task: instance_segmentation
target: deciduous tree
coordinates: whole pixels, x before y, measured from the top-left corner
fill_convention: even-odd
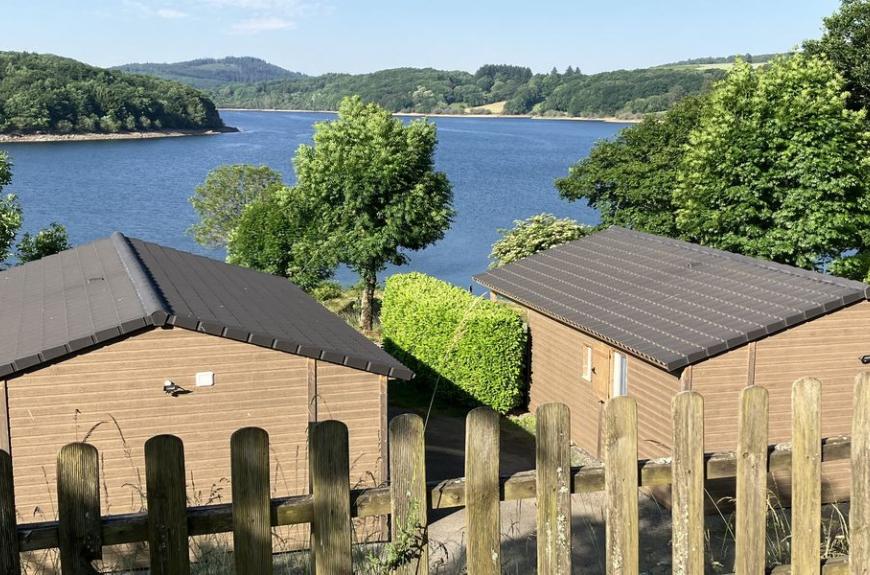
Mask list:
[[[418,120],[406,125],[378,105],[364,103],[358,96],[342,101],[337,119],[315,125],[314,145],[300,145],[294,160],[297,178],[297,188],[307,223],[305,244],[300,251],[314,258],[333,258],[336,263],[343,263],[359,274],[364,286],[361,308],[361,326],[370,331],[373,321],[373,302],[378,274],[389,264],[402,264],[408,261],[407,251],[421,249],[442,238],[453,220],[452,190],[446,175],[434,169],[434,155],[437,139],[435,125],[424,120]]]
[[[804,44],[805,51],[810,55],[827,57],[844,77],[846,82],[846,88],[849,92],[849,102],[852,109],[870,108],[870,0],[843,0],[840,9],[832,15],[824,19],[824,32],[821,39],[808,41]]]
[[[738,62],[711,95],[702,112],[699,127],[692,132],[680,170],[680,182],[674,195],[679,234],[693,242],[807,268],[818,268],[852,250],[863,250],[867,244],[870,221],[870,136],[866,131],[865,112],[848,110],[844,81],[829,61],[799,54],[777,59],[764,69],[756,69],[746,63]]]
[[[281,175],[268,167],[241,164],[221,166],[211,171],[201,185],[197,187],[190,201],[201,220],[190,227],[189,232],[199,244],[208,247],[219,247],[227,244],[231,231],[236,227],[245,208],[249,204],[264,197],[282,185]]]
[[[298,199],[298,189],[284,187],[254,201],[245,208],[234,230],[230,233],[227,248],[227,262],[290,278],[294,283],[307,290],[311,290],[332,275],[335,265],[333,257],[314,257],[309,253],[303,253],[297,245],[305,235],[307,223],[300,208],[303,204]]]
[[[498,229],[502,237],[494,243],[490,254],[491,268],[498,267],[523,258],[538,252],[582,237],[589,233],[591,228],[568,218],[560,219],[551,214],[542,213],[523,220],[516,220],[512,229]]]
[[[9,257],[11,248],[22,221],[22,212],[20,204],[15,196],[11,194],[4,196],[0,195],[0,264]],[[11,170],[12,166],[7,154],[0,152],[0,191],[11,182],[12,176]]]
[[[677,104],[672,110],[661,116],[648,116],[638,125],[624,129],[613,141],[602,141],[595,145],[588,157],[581,160],[571,168],[568,176],[555,182],[561,196],[571,201],[583,199],[600,213],[603,225],[617,225],[672,237],[678,235],[674,218],[674,208],[671,195],[677,184],[678,172],[691,131],[697,126],[703,102],[701,97],[689,97]]]
[[[20,263],[25,263],[37,260],[47,256],[55,254],[70,248],[67,231],[64,226],[55,222],[48,227],[39,231],[35,234],[25,233],[17,245],[16,250],[16,257]]]

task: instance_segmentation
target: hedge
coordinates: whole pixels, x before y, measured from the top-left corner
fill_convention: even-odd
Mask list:
[[[439,393],[443,391],[454,399],[473,404],[483,403],[504,414],[520,405],[524,397],[523,369],[527,335],[523,320],[516,311],[421,273],[395,274],[386,281],[380,318],[384,340],[384,348],[416,373],[418,379],[431,386],[439,383]]]

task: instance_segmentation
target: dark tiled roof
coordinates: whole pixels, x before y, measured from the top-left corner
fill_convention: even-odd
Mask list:
[[[31,263],[0,272],[0,378],[151,326],[176,326],[407,380],[414,375],[407,368],[285,279],[117,234]]]
[[[672,371],[861,300],[870,298],[870,285],[618,227],[613,227],[476,276],[475,281],[506,297]]]

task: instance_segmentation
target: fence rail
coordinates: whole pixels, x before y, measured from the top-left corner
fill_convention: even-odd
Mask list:
[[[606,559],[609,574],[638,574],[638,487],[672,486],[672,549],[674,573],[703,573],[704,481],[713,479],[736,478],[736,574],[745,575],[765,573],[766,477],[769,472],[789,472],[792,478],[792,573],[870,573],[870,373],[863,373],[856,380],[852,437],[820,438],[820,383],[807,377],[794,383],[792,398],[793,443],[769,447],[767,438],[768,400],[765,388],[749,387],[741,393],[736,453],[705,454],[703,444],[703,398],[691,390],[676,395],[673,402],[673,447],[671,459],[637,461],[637,407],[630,397],[613,398],[604,407],[605,462],[570,469],[570,419],[567,407],[559,404],[542,405],[537,412],[536,470],[498,477],[499,418],[487,408],[472,409],[467,418],[466,477],[426,484],[422,419],[414,415],[402,415],[390,423],[390,486],[351,491],[349,487],[347,428],[340,422],[330,421],[314,424],[309,437],[312,494],[269,500],[268,434],[260,428],[242,428],[230,439],[233,503],[186,508],[183,444],[176,436],[156,436],[145,444],[147,512],[99,517],[99,455],[93,446],[77,442],[64,447],[58,457],[58,521],[16,525],[11,457],[0,450],[0,575],[20,574],[20,552],[58,548],[64,574],[93,574],[92,561],[100,557],[103,546],[147,541],[154,575],[189,574],[188,537],[232,531],[236,573],[271,573],[271,527],[308,523],[312,526],[313,560],[318,574],[351,573],[351,517],[391,516],[393,539],[410,537],[416,550],[395,567],[395,573],[428,573],[426,529],[428,509],[466,507],[469,575],[501,573],[499,501],[537,498],[538,573],[571,573],[571,493],[606,492]],[[850,517],[850,557],[821,563],[819,546],[821,462],[851,459],[853,481]]]

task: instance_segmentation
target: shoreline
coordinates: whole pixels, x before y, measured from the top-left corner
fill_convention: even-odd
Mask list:
[[[525,114],[520,115],[502,114],[476,114],[436,113],[402,112],[393,112],[392,116],[409,117],[438,117],[461,118],[514,119],[521,119],[565,121],[598,122],[632,124],[640,123],[642,119],[623,119],[611,116],[597,117],[555,116],[550,117]],[[218,108],[219,111],[240,112],[300,113],[321,113],[336,114],[337,110],[317,110],[283,109],[231,108]]]
[[[238,132],[237,128],[227,128],[222,130],[209,129],[193,130],[175,130],[140,132],[103,133],[55,134],[0,134],[0,144],[31,143],[69,142],[94,141],[117,141],[183,137],[196,136],[209,136],[232,132]]]

